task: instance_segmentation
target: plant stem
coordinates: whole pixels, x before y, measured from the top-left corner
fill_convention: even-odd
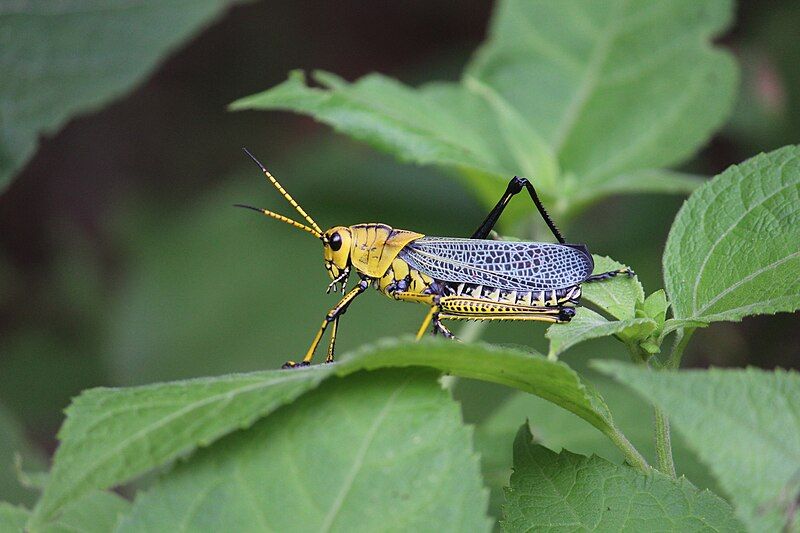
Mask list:
[[[658,407],[654,407],[655,419],[655,444],[658,463],[657,469],[675,479],[677,477],[672,453],[671,442],[670,424],[667,415]]]
[[[687,328],[685,329],[681,328],[676,331],[676,337],[674,342],[672,351],[664,366],[665,369],[675,369],[679,368],[682,358],[683,353],[690,339],[696,328]]]
[[[614,427],[614,431],[606,434],[615,445],[621,450],[629,464],[644,473],[648,473],[651,467],[640,453],[618,428]]]
[[[676,472],[671,445],[671,436],[669,419],[664,411],[655,406],[654,411],[655,437],[655,445],[658,462],[658,470],[676,479]],[[683,353],[694,331],[694,327],[685,329],[677,329],[676,336],[672,351],[663,368],[668,370],[677,369],[680,365]]]

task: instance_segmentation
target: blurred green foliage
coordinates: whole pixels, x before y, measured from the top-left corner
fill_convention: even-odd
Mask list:
[[[130,6],[125,0],[114,0],[100,4],[86,0],[58,3],[37,0],[25,3],[5,5],[0,13],[0,70],[5,73],[0,81],[0,99],[7,104],[0,107],[0,191],[33,154],[40,134],[53,132],[75,115],[93,110],[128,91],[158,64],[167,53],[215,17],[232,0],[201,0],[187,10],[183,2],[170,0],[151,5]]]

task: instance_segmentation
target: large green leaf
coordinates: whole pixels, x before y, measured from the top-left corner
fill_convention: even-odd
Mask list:
[[[490,27],[490,38],[468,70],[466,75],[479,78],[516,108],[527,124],[541,136],[556,155],[564,175],[577,175],[584,192],[634,170],[661,167],[677,163],[691,155],[716,127],[720,126],[732,104],[736,71],[730,56],[709,46],[708,40],[728,25],[733,11],[730,1],[663,0],[650,2],[576,0],[562,3],[510,0],[499,4]]]
[[[196,455],[160,480],[153,488],[138,496],[132,511],[117,531],[363,531],[488,531],[491,525],[486,515],[487,491],[483,488],[477,455],[472,451],[471,432],[463,426],[459,407],[439,385],[433,372],[394,370],[358,374],[329,382],[244,432],[235,433]]]
[[[233,375],[124,389],[94,388],[80,395],[67,410],[67,419],[58,435],[61,443],[55,455],[49,483],[35,511],[38,519],[50,517],[58,508],[89,490],[114,486],[152,468],[209,443],[227,433],[251,425],[254,421],[295,398],[318,383],[331,372],[327,368],[316,367],[306,372],[267,371],[243,375]]]
[[[506,496],[503,526],[506,531],[740,531],[742,526],[737,522],[729,505],[711,492],[698,490],[685,479],[674,480],[656,471],[644,474],[626,465],[617,465],[597,456],[586,457],[566,451],[557,454],[545,447],[534,443],[527,425],[522,425],[514,443],[514,470]]]
[[[681,319],[698,319],[703,321],[738,320],[748,315],[793,311],[800,308],[800,222],[800,146],[790,146],[765,154],[761,154],[728,169],[694,193],[680,210],[670,232],[663,259],[666,288],[672,302],[675,317]]]
[[[670,192],[691,190],[698,182],[690,177],[660,171],[661,167],[679,163],[691,155],[724,120],[732,104],[737,69],[729,55],[711,47],[708,41],[727,26],[732,13],[730,1],[664,0],[644,3],[621,0],[553,2],[508,0],[498,3],[490,29],[490,38],[478,52],[459,83],[433,83],[414,89],[375,73],[351,84],[324,72],[315,75],[322,88],[308,87],[301,73],[292,73],[288,81],[270,90],[233,102],[232,109],[276,109],[308,114],[342,132],[409,161],[457,170],[487,204],[494,201],[498,189],[515,173],[535,178],[541,193],[556,201],[555,212],[564,212],[611,192]],[[523,212],[512,206],[512,217]]]
[[[82,393],[67,410],[67,419],[59,435],[61,444],[55,455],[50,480],[36,510],[36,520],[45,520],[65,503],[90,490],[115,486],[238,429],[244,428],[333,375],[343,376],[359,370],[386,367],[428,366],[450,374],[500,383],[540,396],[582,417],[620,445],[625,445],[602,398],[594,391],[585,387],[576,373],[562,362],[550,361],[542,355],[481,345],[462,345],[451,342],[405,342],[389,341],[372,346],[342,357],[339,363],[286,371],[269,371],[192,380],[125,389],[95,389]]]
[[[204,0],[189,3],[179,0],[155,2],[116,0],[102,2],[75,0],[66,2],[35,1],[5,3],[0,12],[0,110],[0,191],[34,153],[39,135],[53,133],[70,117],[90,111],[123,94],[144,78],[163,57],[214,18],[232,0]]]
[[[498,512],[502,488],[507,486],[512,464],[512,444],[521,422],[527,419],[532,432],[538,442],[555,451],[565,449],[588,456],[595,454],[615,463],[623,461],[624,457],[608,438],[585,421],[562,409],[533,395],[518,392],[513,394],[488,417],[477,425],[475,436],[476,449],[480,452],[486,485],[491,489],[492,510]],[[656,458],[653,442],[653,418],[652,407],[638,398],[637,394],[609,379],[594,375],[590,382],[602,395],[614,415],[615,423],[646,458]],[[679,474],[684,475],[697,487],[715,490],[716,485],[709,471],[688,448],[680,435],[673,435],[672,442],[675,461]]]
[[[596,366],[611,375],[663,409],[688,443],[713,472],[723,490],[731,496],[741,519],[752,531],[778,531],[790,521],[800,489],[800,420],[797,415],[800,398],[800,376],[795,372],[776,371],[770,372],[753,369],[726,370],[655,372],[611,361],[595,361]]]

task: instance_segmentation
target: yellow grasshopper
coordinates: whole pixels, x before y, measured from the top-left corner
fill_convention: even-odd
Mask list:
[[[594,263],[586,245],[567,243],[542,205],[531,183],[525,178],[515,177],[510,181],[504,194],[471,238],[434,237],[377,223],[337,226],[323,231],[259,161],[245,148],[245,153],[256,163],[271,183],[309,225],[304,224],[268,210],[239,204],[235,206],[254,210],[305,231],[322,241],[325,267],[332,280],[326,292],[336,291],[338,284],[344,296],[326,315],[302,362],[287,361],[283,369],[309,365],[326,330],[330,327],[331,332],[326,361],[332,363],[339,320],[353,300],[371,285],[391,299],[426,304],[430,309],[417,333],[417,339],[421,338],[432,322],[433,334],[441,333],[448,338],[455,338],[441,321],[446,320],[505,320],[568,323],[575,314],[574,306],[580,303],[581,283],[610,279],[620,274],[634,275],[629,268],[592,275]],[[511,198],[525,188],[559,244],[486,240]],[[348,279],[353,269],[360,279],[355,287],[345,294]]]

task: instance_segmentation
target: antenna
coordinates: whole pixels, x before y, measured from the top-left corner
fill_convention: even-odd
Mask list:
[[[291,225],[297,228],[308,232],[318,238],[322,238],[322,233],[313,228],[307,226],[282,215],[273,212],[265,209],[253,207],[248,205],[238,204],[234,204],[234,207],[238,207],[253,210],[275,219]]]
[[[316,233],[318,238],[322,234],[322,230],[317,224],[280,184],[255,156],[244,147],[243,150],[258,166],[272,184],[287,201],[310,225]],[[264,214],[285,222],[290,223],[298,227],[308,230],[308,228],[287,218],[268,211],[255,208],[250,208],[260,211]]]

